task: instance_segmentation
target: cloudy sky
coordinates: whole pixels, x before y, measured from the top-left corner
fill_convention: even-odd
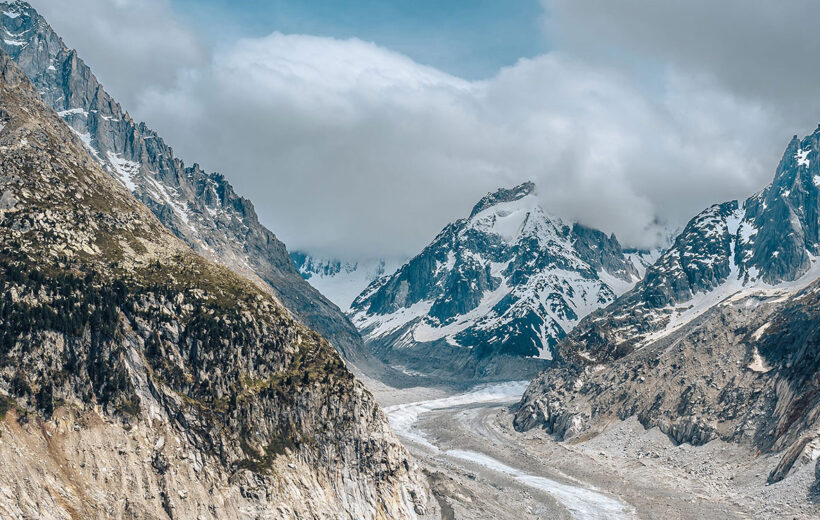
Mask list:
[[[185,160],[225,174],[254,203],[262,221],[292,248],[342,257],[413,255],[448,222],[465,215],[479,197],[496,188],[534,179],[547,211],[615,233],[626,246],[652,246],[663,226],[678,226],[710,203],[751,195],[769,182],[789,137],[811,133],[820,121],[817,57],[820,53],[820,3],[810,0],[689,0],[509,0],[313,0],[31,0],[71,46],[77,48],[109,91],[136,117],[158,130]]]

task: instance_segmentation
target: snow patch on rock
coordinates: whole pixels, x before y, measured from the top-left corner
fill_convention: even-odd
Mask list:
[[[794,157],[797,161],[798,166],[804,166],[808,168],[810,164],[810,160],[807,158],[811,150],[807,149],[798,148],[798,150]]]
[[[105,153],[117,176],[116,178],[126,186],[132,193],[136,191],[137,187],[134,181],[134,177],[139,173],[140,164],[123,158],[119,155],[109,151]]]

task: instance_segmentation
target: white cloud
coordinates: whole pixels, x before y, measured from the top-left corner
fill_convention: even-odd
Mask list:
[[[104,83],[132,114],[157,129],[184,159],[224,173],[255,205],[262,220],[290,246],[345,256],[388,256],[415,254],[448,222],[465,215],[484,192],[526,180],[536,180],[547,210],[617,234],[625,244],[643,246],[652,244],[658,221],[680,225],[707,204],[753,193],[769,180],[788,136],[801,125],[782,101],[790,95],[770,95],[778,80],[766,82],[766,89],[742,88],[743,78],[755,79],[753,63],[779,70],[783,67],[743,56],[744,41],[762,50],[768,41],[792,40],[781,31],[761,32],[762,15],[743,15],[738,41],[720,46],[732,10],[700,6],[716,20],[699,23],[700,16],[664,0],[650,10],[637,3],[618,15],[601,0],[547,0],[546,26],[562,50],[516,63],[484,81],[470,82],[416,63],[408,57],[364,41],[280,34],[238,41],[216,50],[207,49],[174,13],[167,0],[80,0],[68,11],[62,1],[38,0],[35,4],[71,46],[76,46]],[[630,16],[659,26],[648,30]],[[611,23],[609,15],[624,18],[623,24]],[[702,55],[703,44],[717,51]],[[731,67],[733,55],[744,67]],[[809,66],[797,75],[814,74]],[[802,118],[817,118],[810,109]],[[782,92],[797,92],[792,84]]]
[[[770,115],[756,105],[746,105],[709,83],[671,72],[665,73],[657,92],[649,92],[617,70],[590,66],[559,53],[523,60],[483,82],[468,82],[412,62],[409,58],[361,41],[275,34],[262,39],[244,40],[216,54],[208,66],[170,90],[156,90],[143,97],[138,111],[179,147],[180,154],[226,173],[242,192],[251,196],[264,221],[291,246],[342,254],[414,254],[449,221],[464,215],[482,194],[498,187],[534,178],[549,211],[616,233],[626,244],[649,245],[655,239],[651,229],[658,217],[678,224],[709,203],[756,190],[769,176],[783,142],[765,143],[772,156],[761,159],[760,146],[771,135],[763,129]]]
[[[775,2],[764,0],[653,0],[649,2],[642,0],[541,0],[545,10],[544,30],[557,46],[576,55],[601,62],[644,67],[652,66],[673,67],[692,75],[706,75],[731,93],[770,106],[793,125],[812,129],[819,119],[820,103],[814,88],[820,80],[820,68],[812,66],[813,58],[820,53],[820,33],[815,29],[820,15],[820,4],[814,0],[780,0]]]

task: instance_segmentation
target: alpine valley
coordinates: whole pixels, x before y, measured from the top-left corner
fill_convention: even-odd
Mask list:
[[[377,355],[395,366],[456,382],[490,376],[507,382],[480,386],[467,392],[387,408],[392,424],[433,477],[434,493],[447,495],[446,506],[466,518],[509,517],[496,508],[526,505],[520,519],[555,513],[531,494],[544,492],[577,518],[816,518],[820,512],[820,254],[820,126],[812,135],[790,141],[770,185],[747,199],[713,205],[694,217],[662,252],[625,252],[614,237],[551,217],[540,208],[531,183],[489,194],[476,205],[469,217],[447,226],[427,248],[392,275],[373,282],[354,302],[352,317]],[[533,382],[508,382],[533,368],[543,369]],[[454,476],[461,472],[479,471],[477,482]],[[581,478],[583,491],[561,485]],[[509,486],[499,475],[514,479],[521,487]]]
[[[479,520],[592,519],[820,519],[820,130],[789,142],[770,184],[746,199],[714,204],[645,250],[564,216],[545,202],[549,183],[521,182],[531,176],[475,161],[479,169],[517,180],[486,194],[459,220],[434,217],[439,234],[399,259],[378,252],[403,250],[385,243],[367,257],[288,248],[260,221],[251,202],[234,191],[226,176],[182,161],[150,125],[134,120],[39,12],[22,0],[0,2],[0,409],[0,518],[88,519]],[[349,100],[343,88],[329,96],[344,116],[326,125],[322,95],[300,90],[292,100],[309,106],[329,144],[305,140],[298,110],[288,111],[287,131],[325,173],[347,182],[345,164],[332,164],[315,151],[328,144],[348,158],[379,150],[354,148],[334,132],[356,133],[365,119],[353,108],[373,97],[407,97],[411,106],[427,84],[385,95],[418,64],[367,41],[274,33],[264,41],[287,47],[264,67],[287,69],[276,78],[290,85],[305,66],[332,90],[334,80],[312,65],[329,62],[357,87]],[[568,59],[524,58],[486,81],[462,81],[426,66],[422,75],[450,111],[453,98],[478,103],[492,82],[521,81],[520,72]],[[375,123],[386,134],[412,123],[385,113]],[[371,187],[350,186],[350,207],[373,193]],[[266,3],[252,2],[234,8],[246,18]],[[119,1],[107,6],[115,10],[144,8],[142,2]],[[257,120],[247,126],[270,142],[265,125]],[[148,2],[172,12],[187,2]],[[459,164],[457,145],[446,153],[448,167]],[[351,51],[366,49],[366,74]],[[211,14],[179,23],[211,24]],[[286,0],[274,10],[287,21]],[[400,60],[396,75],[381,67]],[[587,107],[585,87],[573,93]],[[269,208],[260,189],[257,208]],[[280,179],[294,172],[264,171]]]

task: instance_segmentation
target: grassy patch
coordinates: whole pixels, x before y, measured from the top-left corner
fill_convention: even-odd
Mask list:
[[[13,409],[17,410],[19,407],[16,401],[10,397],[6,396],[0,396],[0,420],[3,420],[9,410]]]
[[[240,445],[247,458],[241,460],[235,463],[235,468],[248,470],[258,474],[270,474],[276,457],[285,454],[287,449],[294,450],[298,447],[298,442],[290,436],[280,433],[272,437],[262,453],[261,453],[250,445],[245,437],[240,437]]]
[[[124,398],[116,407],[116,411],[121,414],[132,417],[136,417],[140,414],[141,410],[139,399],[135,396],[131,398]]]

